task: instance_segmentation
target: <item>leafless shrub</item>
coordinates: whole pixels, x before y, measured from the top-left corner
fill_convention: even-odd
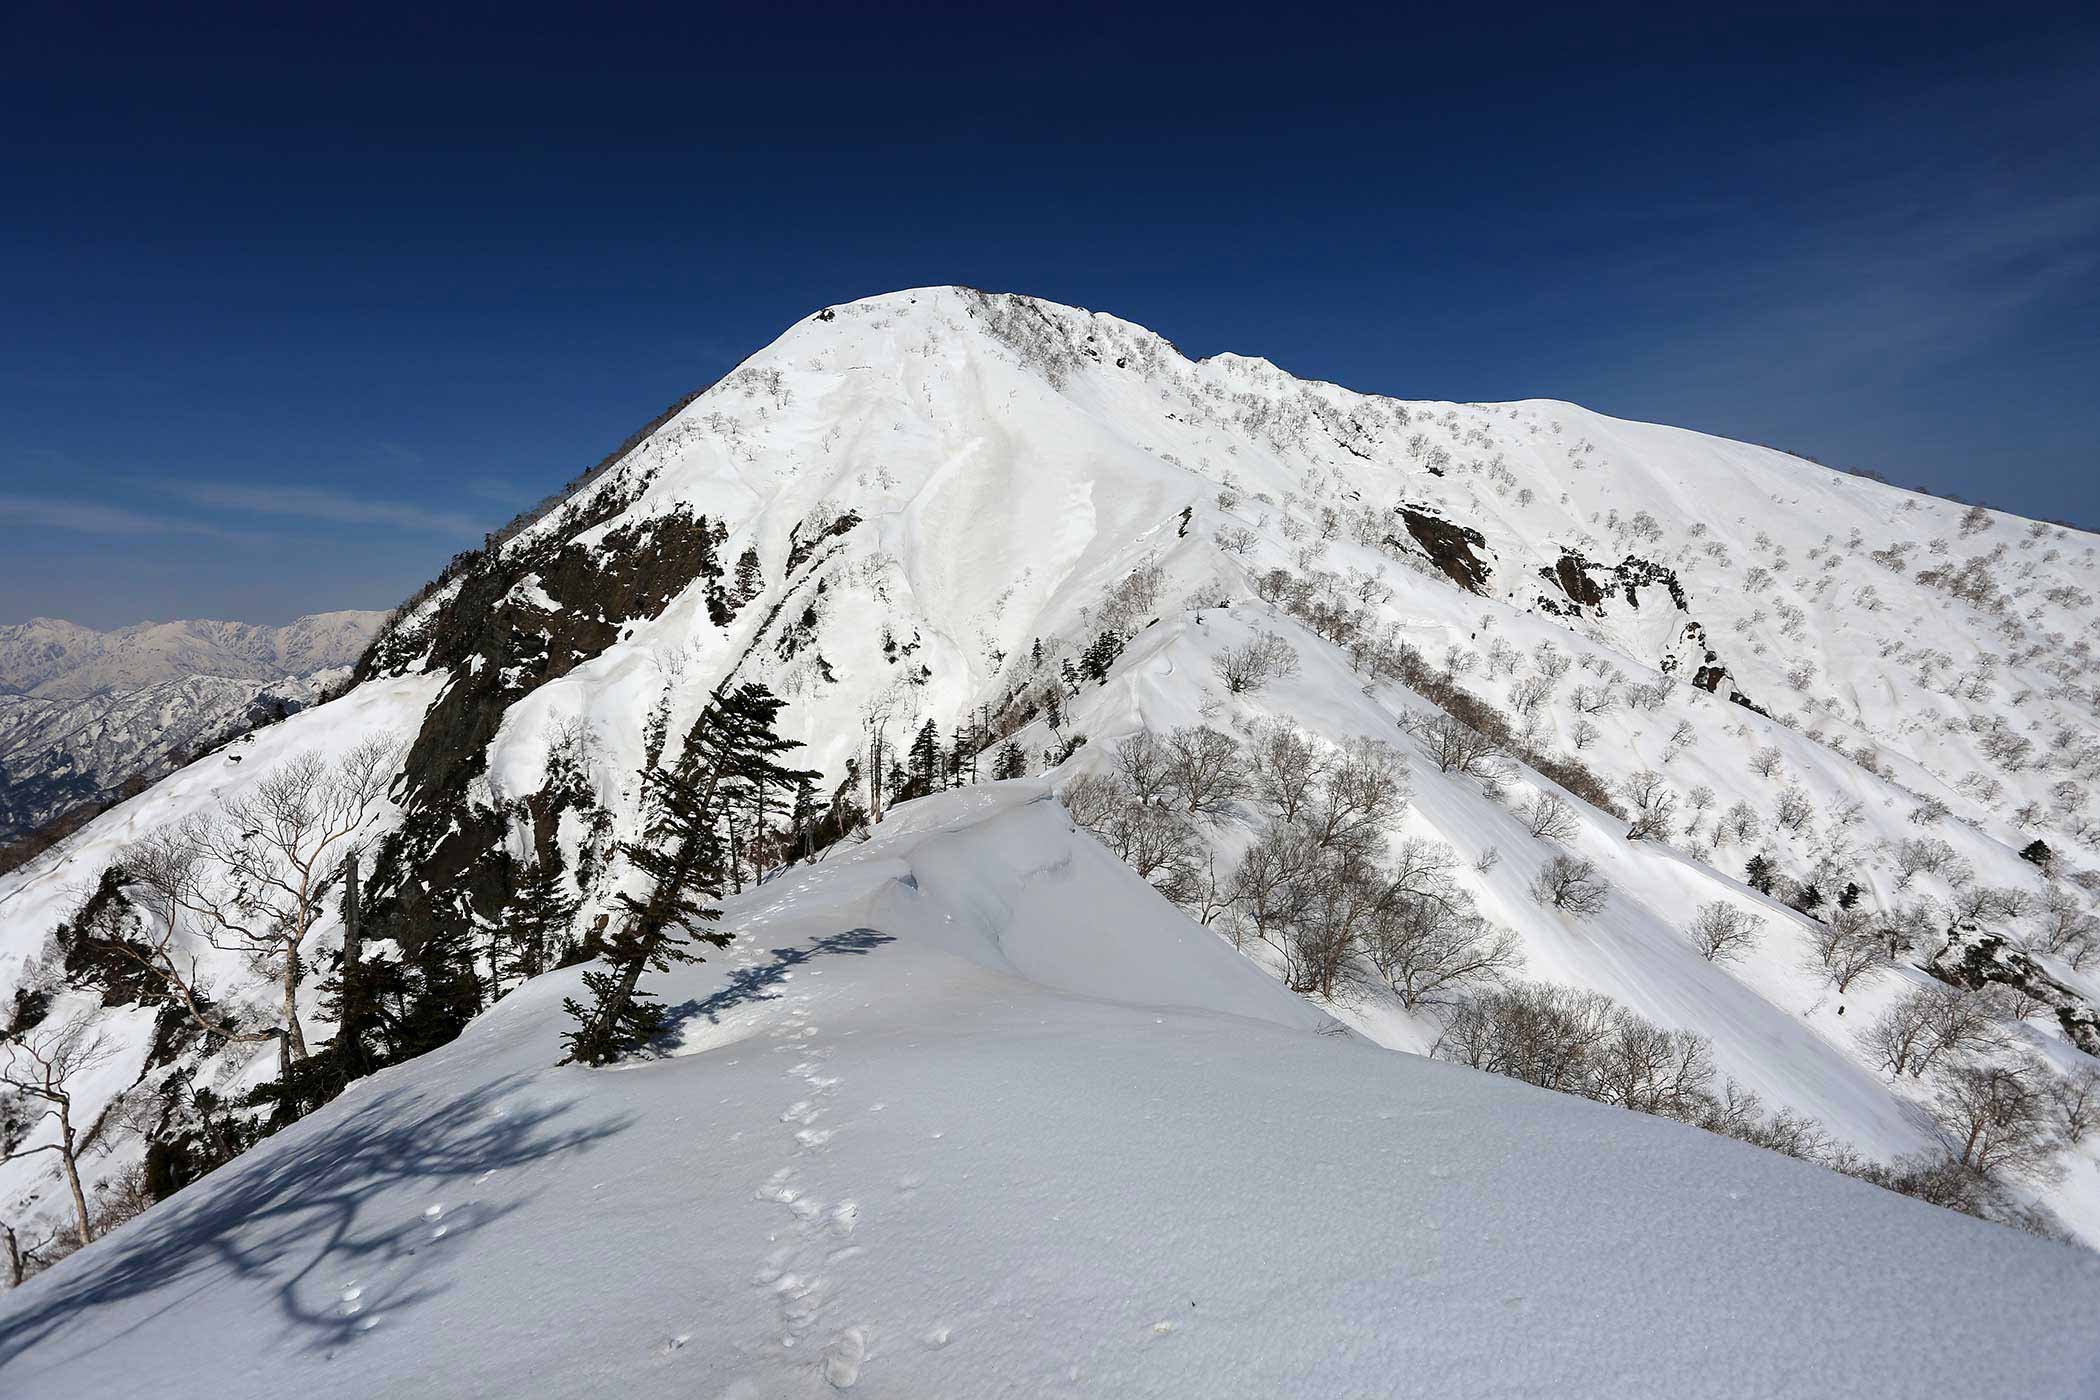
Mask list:
[[[1632,813],[1627,836],[1629,840],[1650,839],[1667,840],[1671,830],[1677,799],[1666,777],[1652,770],[1641,769],[1627,776],[1621,783],[1621,795],[1625,798]]]
[[[1531,883],[1531,893],[1538,902],[1578,916],[1591,916],[1601,912],[1607,902],[1610,888],[1590,860],[1564,855],[1556,855],[1549,860]]]
[[[1486,734],[1450,714],[1440,711],[1426,715],[1410,712],[1402,718],[1402,727],[1422,744],[1428,756],[1440,771],[1478,774],[1488,769],[1491,760],[1501,754],[1501,746]]]
[[[1538,839],[1564,842],[1572,838],[1580,828],[1574,809],[1555,793],[1540,790],[1521,808],[1518,815],[1530,833]]]
[[[1833,912],[1829,920],[1814,925],[1812,945],[1819,965],[1829,983],[1843,994],[1859,979],[1870,976],[1889,965],[1892,960],[1887,941],[1870,915],[1863,911],[1839,909]]]
[[[1693,945],[1707,961],[1719,963],[1735,960],[1753,949],[1763,934],[1763,923],[1730,901],[1715,900],[1701,906],[1689,930]]]
[[[1983,923],[2000,922],[2017,918],[2031,911],[2035,903],[2033,896],[2024,890],[2010,887],[1996,887],[1974,884],[1956,892],[1953,906],[1954,916],[1959,921]]]
[[[1757,812],[1747,801],[1739,800],[1729,807],[1719,820],[1717,830],[1722,837],[1747,845],[1755,843],[1761,834],[1761,821]]]
[[[1214,657],[1213,666],[1231,694],[1256,692],[1270,682],[1296,675],[1298,664],[1296,651],[1279,635],[1265,632],[1239,646],[1228,648]]]

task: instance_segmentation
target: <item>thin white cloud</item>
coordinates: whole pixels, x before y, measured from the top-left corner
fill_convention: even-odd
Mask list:
[[[94,502],[0,494],[0,517],[12,525],[81,533],[139,536],[162,534],[191,534],[230,539],[251,538],[245,532],[230,530],[212,523],[138,511]]]
[[[253,515],[279,516],[340,524],[381,525],[469,537],[478,536],[490,528],[490,522],[455,512],[436,510],[410,503],[365,497],[322,488],[241,483],[153,481],[153,488],[200,507]]]

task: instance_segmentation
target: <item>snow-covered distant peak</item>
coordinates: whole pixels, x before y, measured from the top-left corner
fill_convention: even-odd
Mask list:
[[[0,690],[58,700],[72,700],[102,692],[126,691],[192,676],[213,676],[270,682],[354,663],[385,617],[382,612],[345,610],[303,616],[279,627],[205,619],[139,623],[111,630],[92,629],[58,619],[37,618],[25,623],[0,626]]]

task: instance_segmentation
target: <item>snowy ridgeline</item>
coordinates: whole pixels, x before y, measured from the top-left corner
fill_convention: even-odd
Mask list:
[[[1173,912],[1027,784],[1003,784],[909,804],[872,841],[729,902],[738,940],[712,963],[661,979],[678,1024],[667,1056],[608,1072],[552,1067],[574,970],[536,980],[426,1059],[386,1071],[0,1304],[0,1383],[38,1397],[346,1395],[914,1396],[1451,1395],[2065,1395],[2100,1385],[2100,1259],[1945,1212],[1708,1134],[1366,1045]]]
[[[709,1218],[784,1221],[712,1166],[766,1164],[782,1110],[746,1080],[790,1069],[728,1047],[672,1065],[552,1072],[574,972],[528,980],[507,946],[528,923],[571,945],[642,886],[617,846],[643,832],[642,769],[675,762],[705,695],[725,679],[762,681],[783,696],[829,835],[906,790],[1009,768],[1040,775],[1201,929],[1154,895],[1090,919],[1097,880],[1047,871],[1075,910],[1015,938],[1001,890],[1060,851],[1135,899],[1145,893],[1086,841],[1014,850],[1015,816],[973,836],[983,866],[943,892],[957,918],[1008,930],[940,944],[1033,986],[974,999],[912,951],[947,922],[849,909],[915,823],[956,821],[982,793],[907,803],[875,824],[877,846],[833,848],[807,937],[871,928],[894,941],[793,967],[797,988],[871,976],[860,1084],[911,1072],[886,1056],[924,1049],[947,1100],[927,1133],[1013,1137],[967,1168],[985,1221],[1005,1191],[1020,1226],[893,1214],[898,1297],[967,1292],[1015,1327],[1072,1318],[1044,1298],[1087,1276],[1083,1347],[1022,1340],[966,1372],[1013,1388],[1086,1393],[1181,1393],[1218,1367],[1247,1393],[1393,1388],[1320,1370],[1340,1332],[1394,1364],[1478,1343],[1497,1359],[1482,1388],[1607,1389],[1705,1364],[1703,1389],[1787,1390],[1777,1351],[1707,1345],[1738,1322],[1817,1349],[1826,1323],[1869,1339],[1812,1355],[1843,1392],[1858,1369],[1898,1393],[1956,1332],[1923,1271],[1989,1270],[1960,1319],[2035,1367],[2080,1337],[2029,1292],[2080,1306],[2084,1259],[1695,1131],[1311,1033],[1211,1031],[1188,1045],[1124,1011],[1043,990],[1349,1028],[1384,1048],[1425,1053],[1508,983],[1611,998],[1659,1057],[1692,1046],[1716,1095],[1734,1087],[1853,1166],[1941,1162],[1967,1146],[1937,1112],[1955,1069],[2013,1073],[2035,1112],[2030,1148],[1987,1174],[1995,1213],[2100,1243],[2100,1159],[2055,1096],[2094,1070],[2096,817],[2088,789],[2100,775],[2092,538],[1847,477],[1772,451],[1550,404],[1428,405],[1360,396],[1233,355],[1193,364],[1141,327],[1051,304],[936,288],[832,308],[793,328],[534,525],[453,567],[393,622],[349,694],[178,772],[0,883],[0,1013],[40,1036],[93,1035],[101,1051],[70,1087],[96,1139],[80,1166],[98,1220],[128,1215],[149,1137],[206,1167],[267,1111],[239,1101],[279,1075],[270,1042],[213,1043],[127,964],[97,971],[92,934],[141,939],[151,891],[105,874],[180,822],[220,818],[303,758],[332,763],[376,738],[397,744],[397,782],[361,816],[365,942],[390,998],[372,1056],[409,1061],[483,1013],[463,1042],[393,1068],[53,1273],[15,1306],[85,1288],[126,1237],[165,1241],[110,1277],[195,1279],[180,1233],[310,1224],[278,1195],[300,1172],[254,1165],[351,1150],[314,1136],[349,1118],[375,1182],[403,1158],[402,1219],[355,1210],[364,1255],[424,1258],[423,1178],[458,1170],[534,1105],[566,1105],[538,1137],[623,1125],[531,1169],[549,1208],[581,1197],[688,1257],[678,1277],[729,1317],[795,1307],[826,1256],[777,1265],[754,1296],[749,1261],[712,1251]],[[1348,753],[1377,755],[1404,795],[1351,845],[1355,868],[1314,863],[1276,919],[1241,879],[1250,853],[1306,824],[1259,781],[1160,791],[1132,821],[1121,776],[1145,734],[1213,733],[1235,780],[1286,730],[1330,774]],[[165,948],[224,1026],[261,1036],[294,1021],[318,1055],[331,1043],[341,889],[323,880],[292,966],[179,929]],[[901,1359],[949,1322],[829,1311],[808,1331],[691,1331],[665,1368],[702,1345],[725,1393],[780,1393],[765,1366]],[[1210,1286],[1263,1291],[1230,1332],[1243,1349],[1268,1317],[1275,1370],[1225,1341],[1168,1355],[1172,1382],[1144,1380],[1099,1319],[1132,1308],[1145,1344],[1182,1343],[1185,1320],[1104,1281],[1176,1270],[1207,1248],[1246,1250]],[[507,1254],[479,1284],[542,1290],[433,1346],[526,1359],[569,1291]],[[53,1255],[73,1209],[49,1151],[0,1164],[0,1219]],[[369,1266],[283,1292],[285,1354],[360,1333],[325,1290],[369,1287]],[[1389,956],[1406,932],[1499,948],[1493,967],[1427,991]],[[451,1094],[467,1149],[427,1172],[393,1129]],[[1589,1273],[1552,1305],[1496,1277],[1495,1258]],[[1170,976],[1110,960],[1124,940],[1167,936],[1179,951]],[[1345,906],[1377,876],[1409,875],[1409,900],[1358,921]],[[1682,1302],[1712,1319],[1630,1339],[1626,1318]],[[722,1076],[673,1108],[643,1100],[676,1072]],[[1763,1240],[1692,1262],[1686,1239],[1734,1227]],[[1596,890],[1555,904],[1541,878],[1586,864]],[[1248,1115],[1212,1141],[1198,1107],[1222,1095]],[[607,1337],[650,1315],[605,1283]],[[1464,1231],[1472,1273],[1416,1273]],[[884,1096],[883,1125],[933,1111],[930,1092]],[[1016,1229],[1045,1232],[1007,1268],[982,1263]],[[765,925],[736,948],[754,977],[775,945]],[[1615,1350],[1553,1331],[1605,1316]],[[1152,1181],[1148,1134],[1171,1137],[1176,1165]],[[591,1154],[665,1135],[608,1171]],[[1709,1194],[1717,1161],[1756,1185]],[[1572,1233],[1559,1208],[1626,1226]],[[1874,1029],[1917,1022],[1895,1059]],[[34,1353],[87,1347],[56,1326]],[[1540,1340],[1511,1352],[1485,1318]],[[841,1038],[854,1016],[804,1008]]]

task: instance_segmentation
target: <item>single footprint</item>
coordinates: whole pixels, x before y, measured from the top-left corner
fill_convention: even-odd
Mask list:
[[[951,1340],[952,1332],[950,1327],[944,1325],[935,1327],[924,1334],[921,1339],[922,1345],[931,1350],[939,1350],[945,1348]]]
[[[856,1201],[846,1200],[835,1206],[831,1213],[831,1228],[839,1235],[850,1235],[857,1226],[860,1209]]]
[[[857,1383],[862,1365],[866,1357],[866,1332],[864,1327],[854,1326],[840,1333],[826,1348],[823,1363],[823,1373],[827,1382],[837,1389],[848,1389]]]

